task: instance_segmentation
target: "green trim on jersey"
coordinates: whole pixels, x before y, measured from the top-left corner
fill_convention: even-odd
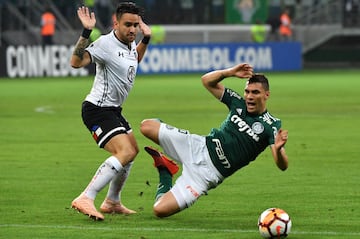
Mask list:
[[[229,109],[229,114],[225,120],[218,129],[212,129],[210,133],[206,138],[206,143],[211,159],[215,166],[224,177],[228,177],[229,176],[239,169],[245,166],[255,159],[269,145],[274,144],[275,136],[281,125],[281,120],[274,117],[267,111],[260,115],[252,115],[247,112],[245,100],[238,94],[231,89],[225,88],[223,96],[221,100]]]

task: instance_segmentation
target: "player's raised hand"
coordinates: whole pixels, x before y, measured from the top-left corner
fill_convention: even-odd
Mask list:
[[[144,36],[151,36],[151,29],[148,25],[144,23],[141,16],[140,15],[139,28],[140,30]]]
[[[88,8],[89,7],[81,6],[83,7],[79,7],[78,11],[77,9],[77,14],[84,28],[87,29],[92,30],[95,26],[96,22],[95,13],[90,11]]]
[[[231,69],[233,76],[240,78],[250,78],[253,74],[253,67],[250,65],[246,63],[241,63],[231,68]]]

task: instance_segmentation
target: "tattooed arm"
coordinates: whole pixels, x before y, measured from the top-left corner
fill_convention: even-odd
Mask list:
[[[94,27],[96,23],[95,13],[88,11],[90,10],[86,7],[80,7],[77,12],[77,14],[86,32],[87,31],[88,32],[87,37],[84,37],[84,33],[80,37],[78,41],[75,46],[71,59],[70,63],[72,67],[77,68],[83,67],[91,63],[91,59],[90,55],[85,49],[89,44],[88,38],[90,33],[91,31]]]
[[[85,38],[81,36],[75,46],[71,59],[70,63],[73,68],[79,68],[87,65],[91,63],[91,59],[90,54],[86,51],[85,50],[89,43],[88,39]]]

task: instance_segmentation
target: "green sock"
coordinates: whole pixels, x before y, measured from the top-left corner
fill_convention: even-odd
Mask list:
[[[159,167],[161,168],[158,168],[160,182],[159,182],[155,197],[156,199],[156,201],[164,194],[170,190],[172,186],[172,176],[166,168]]]

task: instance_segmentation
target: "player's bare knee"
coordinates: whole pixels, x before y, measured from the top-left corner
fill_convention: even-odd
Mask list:
[[[169,216],[169,213],[165,211],[159,207],[154,206],[153,208],[153,212],[156,217],[163,218]]]
[[[130,149],[130,147],[126,149],[125,152],[126,155],[130,160],[131,161],[135,158],[139,151],[138,148],[132,147]]]
[[[140,127],[140,131],[143,135],[147,135],[148,131],[149,131],[149,127],[147,126],[149,126],[148,121],[150,120],[146,119],[142,121]]]
[[[153,132],[154,128],[155,125],[159,123],[160,122],[154,119],[146,119],[142,121],[140,126],[140,130],[143,135],[148,136]]]
[[[122,159],[119,161],[126,164],[134,160],[139,151],[139,149],[134,147],[126,147],[128,148],[124,148],[116,154],[115,155],[118,159]]]

